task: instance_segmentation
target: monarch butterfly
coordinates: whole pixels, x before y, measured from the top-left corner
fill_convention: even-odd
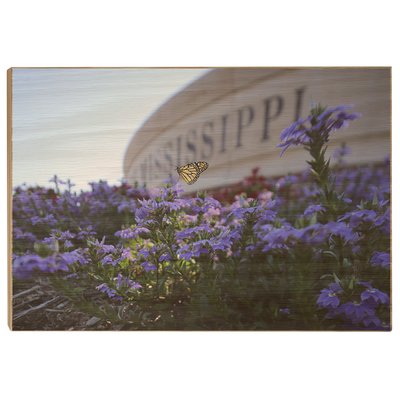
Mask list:
[[[190,185],[196,182],[199,177],[201,173],[207,169],[209,165],[207,162],[201,161],[199,162],[194,162],[181,167],[177,167],[176,170],[180,176],[184,179],[185,182]]]

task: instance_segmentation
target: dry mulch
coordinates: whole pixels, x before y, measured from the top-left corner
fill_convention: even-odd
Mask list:
[[[76,308],[74,304],[68,299],[57,292],[50,284],[49,279],[40,277],[28,280],[24,282],[20,281],[13,286],[12,307],[12,331],[79,331],[120,330],[123,326],[116,326],[103,319],[89,315]],[[102,300],[94,298],[95,303],[100,305]],[[86,293],[86,296],[92,297],[97,293]]]

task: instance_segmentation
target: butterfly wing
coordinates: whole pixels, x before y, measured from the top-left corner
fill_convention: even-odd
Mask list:
[[[207,162],[201,161],[199,162],[194,162],[181,167],[179,167],[176,169],[179,175],[184,179],[186,183],[190,185],[196,182],[201,173],[207,169],[209,165]]]
[[[196,182],[200,174],[200,173],[196,167],[196,166],[192,163],[185,166],[177,168],[177,171],[182,178],[183,178],[186,183],[190,185]]]
[[[199,171],[199,173],[203,172],[204,171],[208,168],[209,164],[207,162],[201,161],[200,162],[196,162],[192,163],[195,164]]]

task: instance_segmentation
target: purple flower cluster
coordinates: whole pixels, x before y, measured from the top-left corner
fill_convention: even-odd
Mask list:
[[[142,233],[149,233],[149,231],[147,228],[143,227],[137,227],[135,228],[136,229],[128,228],[115,232],[115,236],[118,236],[125,239],[137,239],[141,232]]]
[[[118,277],[113,278],[115,288],[111,288],[105,283],[102,284],[96,287],[96,289],[104,293],[107,293],[109,297],[115,300],[123,301],[123,297],[119,293],[128,294],[129,291],[134,289],[139,290],[142,286],[138,283],[133,281],[128,277],[118,273]]]
[[[221,209],[221,205],[218,201],[214,199],[209,197],[205,197],[204,199],[200,198],[194,198],[187,200],[186,204],[188,205],[192,205],[192,211],[196,213],[202,212],[205,213],[210,213],[210,212],[215,214],[215,210],[220,209]]]
[[[45,257],[42,257],[36,254],[28,254],[15,258],[13,264],[13,275],[19,279],[23,279],[30,278],[35,270],[39,270],[43,273],[53,273],[60,270],[68,272],[69,268],[68,267],[76,262],[86,265],[87,261],[83,255],[76,250],[71,252],[61,253]]]
[[[328,314],[324,317],[331,319],[340,316],[345,323],[344,327],[347,329],[360,329],[360,326],[356,324],[363,322],[364,326],[373,329],[386,329],[386,325],[381,323],[380,319],[376,315],[376,308],[381,304],[390,306],[390,299],[386,294],[377,289],[372,287],[369,283],[358,281],[358,284],[365,286],[367,289],[362,292],[359,298],[355,298],[340,305],[341,302],[340,297],[342,294],[345,299],[345,292],[342,287],[335,283],[331,284],[329,289],[322,289],[321,294],[317,301],[318,306],[328,309]]]
[[[160,245],[155,245],[151,247],[141,248],[138,253],[138,257],[142,256],[146,261],[140,264],[146,272],[153,271],[157,270],[157,266],[158,262],[171,262],[171,255],[167,246],[163,244]],[[176,247],[174,244],[173,246],[174,250]]]
[[[280,154],[281,157],[283,153],[290,145],[308,145],[316,140],[318,136],[324,138],[324,141],[328,141],[331,132],[341,129],[346,129],[349,125],[348,121],[352,121],[357,118],[361,117],[361,113],[354,113],[348,114],[345,110],[354,107],[351,105],[347,106],[341,105],[334,108],[330,108],[320,114],[317,117],[311,116],[303,120],[302,118],[283,130],[280,137],[280,140],[285,142],[277,145],[277,147],[284,147]],[[309,123],[313,122],[309,127]],[[337,113],[335,116],[332,114]]]
[[[276,317],[294,329],[325,328],[334,320],[340,322],[342,329],[387,329],[390,282],[390,165],[387,161],[378,167],[337,169],[336,180],[328,178],[322,146],[313,148],[314,165],[318,167],[320,182],[307,173],[266,180],[255,172],[230,198],[230,202],[221,202],[208,193],[199,192],[195,198],[185,198],[177,182],[169,182],[164,189],[133,188],[123,183],[120,187],[110,186],[105,182],[91,183],[91,192],[71,193],[72,184],[53,177],[56,189],[18,187],[13,195],[13,273],[17,279],[30,278],[35,270],[46,273],[67,272],[69,277],[86,277],[84,286],[91,285],[114,300],[131,301],[139,288],[141,300],[154,298],[159,302],[177,299],[188,308],[191,320],[188,326],[193,327],[197,306],[201,309],[201,315],[221,312],[213,321],[231,321],[237,327],[270,327]],[[305,120],[301,119],[282,132],[282,153],[291,145],[304,145],[309,151],[314,144],[327,142],[332,131],[345,128],[360,114],[345,111],[351,106],[340,106],[315,113]],[[302,326],[304,317],[312,307],[316,318]],[[343,146],[338,157],[342,157],[349,151]],[[319,184],[324,179],[326,184],[322,193]],[[67,185],[67,190],[60,192],[61,185]],[[336,283],[328,282],[333,277]]]
[[[227,252],[231,248],[233,241],[231,233],[228,229],[227,231],[220,232],[217,236],[213,236],[208,239],[199,240],[183,246],[177,252],[181,259],[188,261],[193,257],[200,258],[201,253],[208,254],[214,254],[220,251]]]
[[[178,186],[167,188],[164,190],[154,189],[151,194],[151,198],[147,200],[138,200],[141,207],[137,209],[135,215],[138,228],[139,227],[143,227],[147,224],[148,226],[153,224],[158,225],[160,218],[163,220],[164,216],[173,211],[178,211],[187,205],[187,201],[176,197],[183,191]]]
[[[237,219],[242,219],[247,221],[251,218],[256,221],[266,222],[267,221],[272,221],[277,213],[270,209],[275,205],[275,201],[271,201],[271,202],[265,205],[261,206],[260,205],[251,207],[238,207],[233,209],[233,211],[226,217],[228,218],[232,215]]]
[[[372,253],[373,257],[371,259],[372,266],[382,266],[382,268],[385,268],[390,265],[391,262],[389,253],[375,251]]]
[[[325,212],[326,210],[323,206],[319,205],[311,205],[305,210],[303,215],[306,217],[308,217],[312,216],[316,213],[321,212]]]
[[[355,243],[360,236],[343,222],[335,222],[331,221],[325,225],[318,223],[299,229],[291,227],[272,229],[262,238],[267,244],[262,251],[268,251],[275,248],[290,248],[287,246],[293,246],[298,242],[311,246],[318,246],[323,244],[326,240],[331,241],[332,234],[343,237],[348,243]]]

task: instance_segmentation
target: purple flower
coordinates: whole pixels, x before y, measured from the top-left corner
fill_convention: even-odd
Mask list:
[[[120,213],[124,210],[127,210],[132,213],[135,212],[136,208],[136,204],[135,200],[131,199],[128,201],[123,200],[118,202],[117,201],[118,209],[118,213]]]
[[[334,108],[328,109],[316,117],[316,122],[313,126],[308,126],[308,123],[315,117],[311,116],[304,120],[301,118],[290,126],[282,131],[280,138],[280,140],[285,142],[277,145],[277,147],[283,147],[280,157],[288,147],[292,145],[309,145],[314,142],[314,140],[321,136],[327,142],[330,134],[330,133],[339,129],[346,129],[348,126],[348,121],[352,121],[356,118],[362,117],[360,113],[355,113],[349,114],[345,112],[346,109],[354,107],[350,106],[341,105]],[[337,115],[333,117],[333,113],[338,113]]]
[[[290,310],[287,308],[285,309],[281,309],[279,310],[283,313],[290,314]]]
[[[168,196],[176,197],[183,193],[185,193],[185,190],[181,188],[181,184],[177,183],[179,182],[177,180],[176,182],[172,187],[164,189],[163,196],[165,200]]]
[[[257,220],[268,221],[273,221],[276,214],[276,212],[269,209],[266,207],[273,207],[276,202],[273,201],[264,206],[257,206],[245,208],[243,207],[238,207],[233,210],[230,214],[228,214],[227,218],[233,214],[236,219],[243,219],[247,221],[253,215]]]
[[[312,141],[311,137],[307,135],[308,131],[307,128],[304,124],[312,120],[312,116],[304,120],[301,118],[288,127],[283,130],[280,136],[280,140],[285,142],[277,145],[277,147],[282,147],[284,148],[280,154],[281,157],[283,153],[290,145],[303,145],[308,144]]]
[[[92,230],[92,228],[90,225],[88,228],[87,226],[87,230],[81,230],[77,235],[78,239],[83,239],[87,236],[92,236],[97,234],[97,232]]]
[[[186,206],[186,204],[185,200],[181,199],[174,199],[174,201],[168,201],[164,200],[162,204],[168,211],[177,211]]]
[[[75,237],[77,235],[74,233],[70,233],[68,229],[68,231],[61,231],[52,229],[52,235],[50,235],[56,237],[58,236],[60,240],[71,239]]]
[[[101,263],[104,265],[105,264],[112,264],[114,267],[117,263],[117,260],[114,260],[113,256],[110,254],[107,255],[101,259]]]
[[[322,244],[326,239],[327,234],[326,230],[324,226],[319,224],[314,224],[302,229],[294,230],[292,234],[294,238],[295,238],[308,245],[313,246],[317,246]]]
[[[27,240],[33,243],[37,240],[36,236],[30,232],[24,232],[20,229],[16,227],[13,227],[13,231],[14,237],[17,241],[19,239],[23,240]],[[51,242],[51,239],[50,240]]]
[[[61,184],[66,184],[66,182],[61,180],[62,179],[59,179],[55,174],[54,177],[49,180],[48,182],[54,182],[56,185]]]
[[[169,262],[171,261],[171,255],[167,252],[163,254],[162,254],[159,259],[160,262],[164,261]]]
[[[210,244],[212,248],[214,251],[219,250],[225,251],[227,250],[232,246],[233,242],[233,236],[229,230],[225,231],[223,231],[218,235],[216,237],[212,237],[210,240]]]
[[[189,262],[193,255],[193,253],[194,252],[190,251],[191,247],[191,245],[186,245],[188,246],[183,246],[182,248],[178,249],[177,254],[181,256],[179,257],[182,259],[184,259]]]
[[[372,287],[369,283],[358,281],[358,283],[367,287],[367,290],[362,293],[360,298],[364,301],[366,301],[375,307],[379,304],[379,302],[383,304],[390,304],[390,300],[387,294],[384,293]]]
[[[69,265],[74,264],[72,263],[78,262],[82,264],[88,262],[84,257],[83,255],[78,252],[78,250],[75,250],[71,252],[60,253],[59,256]]]
[[[100,243],[97,238],[95,242],[88,240],[88,243],[92,244],[93,246],[97,247],[97,254],[111,253],[115,253],[117,251],[113,245],[106,245],[104,244],[105,240],[105,235]]]
[[[37,268],[42,272],[47,273],[53,273],[58,270],[67,271],[69,270],[68,266],[76,262],[87,263],[87,261],[82,254],[79,253],[77,249],[72,252],[60,253],[54,256],[50,256],[43,258],[35,254],[28,254],[15,259],[13,265],[13,274],[19,279],[29,278],[32,274],[34,269]]]
[[[73,245],[69,240],[65,240],[64,244],[64,248],[67,249],[71,247],[73,247]]]
[[[342,292],[342,291],[341,287],[337,284],[335,283],[331,283],[330,288],[331,289],[325,289],[327,288],[322,289],[321,293],[322,293],[319,297],[317,301],[317,304],[321,307],[328,308],[326,307],[333,306],[331,307],[336,308],[339,306],[340,302],[339,297],[338,299],[337,294]]]
[[[57,220],[55,219],[53,214],[46,214],[46,216],[41,218],[37,216],[30,218],[32,225],[35,225],[39,223],[45,225],[47,225],[52,226],[57,224]]]
[[[373,223],[373,226],[380,226],[383,234],[390,234],[390,208],[389,206],[383,215],[379,215]],[[380,203],[383,203],[381,201],[378,205],[378,207]]]
[[[128,278],[130,277],[125,277],[121,274],[117,274],[119,275],[114,279],[116,286],[116,288],[122,290],[126,289],[125,294],[131,289],[138,289],[142,287],[140,284],[133,281]]]
[[[323,206],[319,205],[311,205],[304,211],[303,215],[306,217],[307,217],[311,216],[320,211],[321,211],[325,212],[326,210]]]
[[[359,302],[355,300],[352,302],[348,302],[342,305],[338,308],[338,312],[339,314],[344,312],[345,314],[351,318],[353,323],[355,323],[360,322],[363,318],[365,314],[372,315],[376,314],[375,313],[374,309],[364,301]]]
[[[149,216],[149,210],[145,207],[141,207],[141,208],[136,210],[135,214],[137,223],[145,221],[143,220]],[[140,200],[139,201],[140,203]]]
[[[100,292],[104,292],[103,293],[107,291],[108,288],[106,284],[104,283],[100,284],[102,285],[96,286],[97,291],[98,290],[100,290]]]
[[[194,257],[200,257],[200,253],[208,253],[211,252],[207,249],[203,247],[196,247],[198,248],[193,247],[192,253]]]
[[[145,262],[140,265],[145,268],[144,269],[146,272],[153,271],[157,270],[157,267],[152,263],[148,261]]]
[[[149,231],[147,228],[143,227],[136,227],[135,229],[129,228],[119,231],[115,232],[115,236],[118,236],[122,238],[131,239],[136,239],[140,233],[149,233]]]
[[[209,225],[205,224],[203,224],[192,228],[182,229],[182,230],[175,233],[175,237],[178,239],[182,240],[186,238],[194,238],[194,236],[199,234],[201,232],[205,232],[212,233],[212,229]]]
[[[117,251],[113,245],[102,245],[97,249],[97,253],[99,254],[110,253],[115,253]]]
[[[295,230],[291,228],[274,228],[268,233],[263,237],[263,241],[268,242],[268,244],[264,247],[262,251],[265,252],[275,248],[288,248],[287,246],[288,238],[292,235]],[[292,240],[290,243],[291,244],[295,243]]]
[[[39,255],[33,254],[22,256],[14,260],[13,265],[13,274],[16,278],[21,279],[25,279],[31,277],[34,267],[40,267],[44,264],[42,259]]]
[[[151,248],[143,248],[138,252],[138,256],[143,256],[146,260],[147,258],[150,254],[152,254]]]
[[[102,240],[100,243],[98,239],[96,239],[94,243],[92,240],[88,240],[88,243],[92,244],[94,246],[99,247],[103,245],[105,241],[105,236],[103,236]]]
[[[375,325],[377,327],[381,327],[381,320],[380,322],[379,318],[374,315],[365,315],[362,321],[367,328],[371,323]]]
[[[388,253],[375,251],[372,253],[373,257],[371,259],[372,266],[382,266],[382,268],[384,268],[390,265],[390,254]]]
[[[363,115],[360,113],[353,113],[349,114],[344,111],[355,106],[351,105],[339,105],[339,106],[332,108],[327,109],[326,111],[320,114],[317,118],[320,124],[326,128],[324,129],[329,129],[336,130],[341,128],[345,130],[348,126],[348,120],[352,121],[357,118],[359,118]],[[331,116],[338,111],[338,113],[335,118],[332,119]]]
[[[371,210],[364,210],[356,212],[352,215],[350,219],[349,226],[353,228],[357,227],[362,222],[360,221],[369,222],[374,222],[375,218],[377,214],[375,211]]]
[[[129,247],[127,248],[123,248],[121,254],[121,260],[128,259],[132,261],[133,261],[134,258],[130,248]]]
[[[188,261],[193,257],[200,257],[201,252],[202,253],[209,253],[209,249],[205,248],[204,245],[210,242],[207,240],[202,240],[204,241],[195,242],[178,249],[177,254],[179,254],[181,259],[186,259],[184,260]]]
[[[338,314],[339,316],[338,309],[333,307],[332,305],[329,305],[324,308],[327,308],[329,312],[325,315],[325,318],[330,319],[332,319],[335,318]]]
[[[342,146],[341,148],[337,149],[335,149],[333,153],[332,158],[337,159],[338,159],[347,155],[351,154],[352,152],[351,148],[346,146]]]
[[[122,297],[118,296],[116,291],[115,289],[111,289],[104,283],[96,287],[96,289],[102,291],[100,292],[107,293],[109,297],[109,298],[113,298],[114,300],[118,300],[122,301],[123,300]]]
[[[190,199],[188,200],[188,204],[192,203],[194,205],[192,209],[193,209],[194,212],[203,212],[205,213],[212,209],[219,209],[221,208],[221,204],[216,200],[212,198],[206,197],[204,200],[200,198],[196,198]]]

